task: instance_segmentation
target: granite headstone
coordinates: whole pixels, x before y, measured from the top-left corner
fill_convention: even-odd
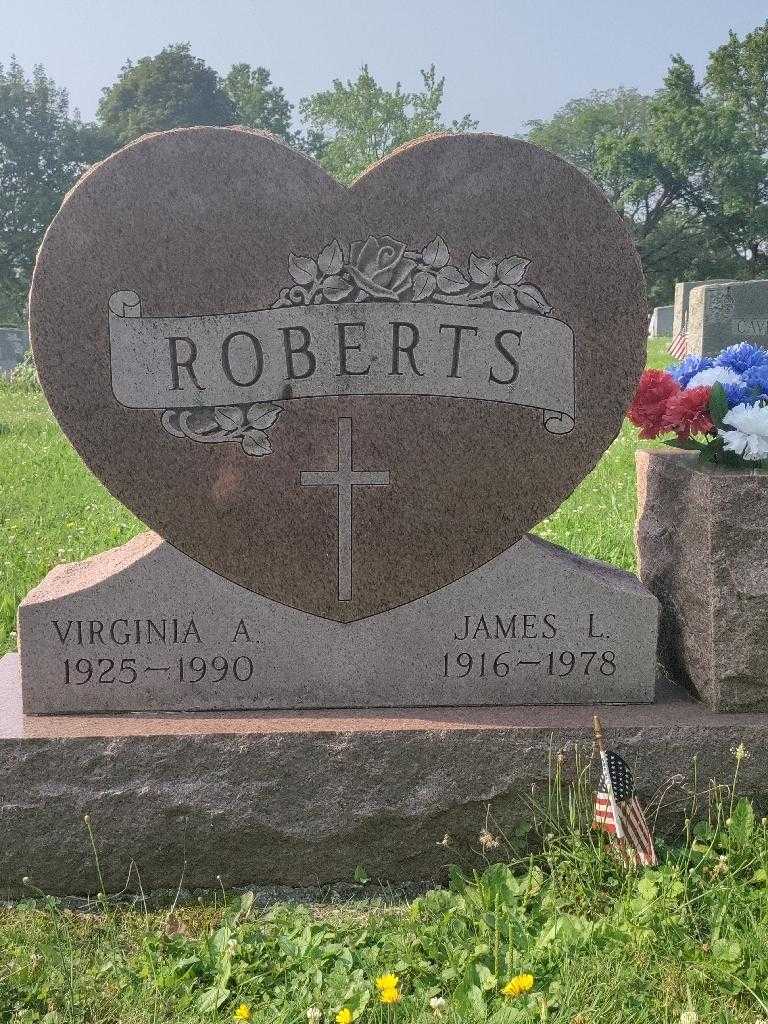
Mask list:
[[[667,336],[672,334],[673,320],[673,311],[674,307],[670,305],[658,306],[654,308],[649,324],[648,336],[651,338],[656,338],[660,336]]]
[[[764,346],[768,345],[768,280],[748,281],[701,285],[691,291],[689,301],[689,317],[687,335],[687,349],[690,354],[709,356],[715,355],[725,347],[744,341]]]
[[[0,373],[7,373],[16,368],[22,361],[29,346],[29,339],[28,332],[22,328],[0,327]]]
[[[695,288],[706,283],[725,283],[727,279],[712,279],[708,281],[689,281],[676,283],[674,295],[672,335],[676,339],[681,333],[686,334],[688,326],[690,292]]]
[[[35,270],[30,306],[33,347],[43,387],[56,416],[85,462],[111,491],[159,534],[55,572],[20,606],[19,625],[25,709],[32,712],[157,708],[298,707],[652,700],[656,600],[630,576],[523,537],[571,493],[616,436],[644,362],[647,319],[640,263],[623,222],[594,185],[568,163],[523,142],[490,135],[435,136],[407,145],[369,169],[347,190],[310,160],[267,135],[243,129],[194,128],[146,136],[91,169],[67,198],[45,237]]]

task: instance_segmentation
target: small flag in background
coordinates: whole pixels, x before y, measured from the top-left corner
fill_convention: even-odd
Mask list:
[[[681,329],[676,336],[670,342],[667,348],[667,353],[677,360],[682,360],[687,354],[687,336],[684,330]]]
[[[602,774],[595,800],[593,827],[609,834],[626,858],[643,866],[655,867],[658,863],[652,835],[635,792],[631,770],[621,756],[612,750],[606,751],[603,746],[601,724],[595,716],[594,727],[602,763]]]

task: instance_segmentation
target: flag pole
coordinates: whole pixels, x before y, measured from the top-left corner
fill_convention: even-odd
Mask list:
[[[595,739],[600,755],[605,783],[610,802],[616,830],[616,836],[623,854],[625,855],[624,845],[625,835],[610,776],[607,757],[603,741],[602,725],[598,716],[593,715],[593,726]]]

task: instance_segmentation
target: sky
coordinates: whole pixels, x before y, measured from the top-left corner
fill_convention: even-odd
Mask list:
[[[72,104],[87,120],[94,116],[102,87],[113,82],[125,60],[154,54],[169,43],[189,41],[193,52],[224,74],[237,61],[268,67],[291,101],[329,86],[334,78],[354,78],[363,62],[387,88],[400,81],[408,91],[420,84],[419,69],[433,63],[446,78],[444,112],[449,120],[471,112],[483,130],[515,134],[531,119],[547,118],[570,99],[623,84],[651,92],[660,85],[671,55],[679,51],[701,73],[708,53],[726,39],[730,28],[742,35],[768,18],[766,0],[494,0],[280,0],[0,0],[0,63],[14,55],[27,71],[40,62],[58,85],[68,88]]]

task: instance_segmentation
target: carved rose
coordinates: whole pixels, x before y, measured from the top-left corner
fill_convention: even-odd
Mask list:
[[[411,275],[416,266],[415,261],[405,257],[406,244],[386,235],[378,239],[371,235],[363,242],[352,242],[350,249],[350,262],[346,269],[353,278],[357,286],[373,297],[399,299],[399,289],[409,286]]]

